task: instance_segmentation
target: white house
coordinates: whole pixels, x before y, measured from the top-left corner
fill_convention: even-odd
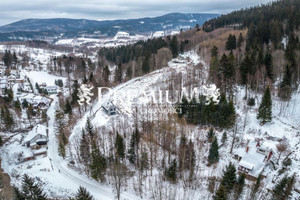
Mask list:
[[[152,36],[153,38],[157,38],[164,37],[165,36],[164,31],[159,31],[155,32]]]
[[[45,89],[49,95],[53,94],[57,94],[57,87],[55,86],[49,86],[45,87]]]
[[[48,140],[47,134],[47,130],[46,126],[38,124],[38,125],[33,128],[27,135],[24,139],[24,145],[26,145],[28,147],[34,148],[38,148],[42,146],[47,144]]]
[[[102,104],[102,107],[106,114],[110,116],[111,115],[116,115],[117,113],[117,109],[115,105],[110,101],[108,101]]]
[[[129,38],[129,33],[120,31],[116,34],[115,38],[116,37],[118,39],[125,38]]]
[[[248,178],[256,179],[263,171],[266,165],[270,160],[273,154],[272,148],[268,148],[260,144],[260,142],[254,142],[256,141],[249,143],[244,151],[242,150],[236,150],[235,153],[234,157],[240,161],[240,163],[239,161],[238,171],[247,175]]]

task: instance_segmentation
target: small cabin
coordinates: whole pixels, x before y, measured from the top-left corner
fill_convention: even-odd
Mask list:
[[[41,125],[37,125],[28,133],[24,140],[24,145],[33,149],[38,149],[43,146],[47,145],[48,140],[47,133],[47,129],[45,126]]]
[[[265,147],[260,144],[260,142],[253,142],[247,145],[245,150],[237,150],[234,155],[234,158],[240,161],[239,163],[238,170],[241,174],[242,173],[246,174],[248,179],[250,179],[254,180],[263,172],[266,165],[272,157],[273,153],[272,149],[270,148]]]
[[[55,86],[49,86],[45,87],[45,89],[49,95],[53,94],[57,94],[57,87]]]
[[[108,101],[106,102],[103,104],[102,103],[102,107],[105,113],[110,116],[112,115],[116,115],[117,113],[117,108],[112,102]]]

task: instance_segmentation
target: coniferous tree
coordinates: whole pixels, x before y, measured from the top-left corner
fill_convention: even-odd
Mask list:
[[[236,181],[236,169],[234,165],[230,162],[228,166],[226,166],[226,170],[222,172],[224,173],[222,179],[221,183],[224,187],[226,191],[226,192],[228,195],[230,191],[234,188]]]
[[[227,200],[227,197],[225,189],[223,185],[222,184],[218,187],[220,188],[216,191],[216,193],[213,197],[214,200]]]
[[[28,102],[25,98],[22,102],[22,105],[23,109],[28,108]]]
[[[244,38],[242,34],[243,33],[240,33],[237,44],[237,47],[240,48],[244,40]]]
[[[122,64],[119,64],[115,71],[115,81],[119,82],[120,84],[122,82],[123,74],[122,68]]]
[[[1,121],[3,122],[4,126],[4,130],[9,131],[11,131],[15,122],[14,123],[14,119],[10,111],[6,105],[5,104],[2,108],[1,106]]]
[[[107,166],[106,158],[101,154],[99,149],[95,142],[96,141],[93,141],[92,148],[91,158],[91,162],[89,166],[90,171],[91,175],[91,177],[95,179],[96,180],[100,180],[102,183],[105,179],[105,173]]]
[[[175,158],[170,164],[170,165],[166,171],[166,173],[165,173],[168,180],[172,182],[176,182],[177,178],[177,163]]]
[[[91,144],[93,140],[95,135],[95,130],[93,125],[89,117],[88,116],[85,126],[85,132],[89,135],[91,142]]]
[[[208,162],[211,164],[215,163],[219,161],[219,156],[218,147],[219,149],[218,145],[217,138],[215,137],[210,147],[208,158]]]
[[[284,198],[286,199],[290,199],[291,193],[292,192],[295,181],[295,174],[290,177],[288,179],[284,194]]]
[[[272,56],[270,52],[267,52],[265,56],[264,63],[266,67],[266,73],[267,77],[271,79],[272,81],[273,77],[273,65]]]
[[[222,137],[221,142],[224,144],[225,143],[227,139],[227,135],[226,131],[224,131]]]
[[[79,89],[79,85],[77,80],[75,80],[72,86],[72,92],[71,96],[72,98],[71,103],[72,105],[77,104],[77,102],[79,99],[78,95]]]
[[[115,142],[115,146],[117,153],[117,157],[121,159],[123,159],[125,156],[125,146],[123,137],[117,132],[116,140]]]
[[[173,58],[176,58],[178,55],[178,44],[177,37],[175,36],[173,36],[171,42],[171,44],[170,45],[173,56]]]
[[[90,145],[86,135],[85,134],[83,130],[82,132],[82,137],[80,143],[80,157],[82,162],[87,166],[89,164],[90,158],[91,154],[90,156]]]
[[[212,142],[215,136],[215,134],[213,128],[210,128],[207,134],[208,141],[211,142]]]
[[[232,35],[230,34],[226,43],[226,48],[227,50],[231,50],[236,49],[236,39],[235,35]]]
[[[130,162],[130,163],[135,164],[136,162],[138,151],[137,153],[138,148],[139,138],[139,133],[137,128],[132,134],[130,141],[130,142],[128,150],[128,158]]]
[[[15,198],[13,199],[18,200],[46,200],[47,198],[42,189],[37,183],[35,183],[34,179],[30,178],[26,173],[23,177],[22,181],[22,185],[21,190],[15,187],[14,190]]]
[[[63,160],[65,158],[66,154],[65,146],[64,145],[62,141],[59,141],[58,150],[59,155],[62,157],[63,157]]]
[[[245,176],[246,178],[245,174],[242,173],[238,178],[234,188],[234,199],[237,200],[238,200],[243,190],[245,182]]]
[[[72,115],[72,108],[71,103],[70,105],[68,98],[66,101],[64,112],[66,114]]]
[[[290,99],[292,91],[291,84],[292,86],[292,75],[290,69],[290,68],[287,64],[286,66],[285,73],[282,81],[280,85],[279,91],[278,95],[281,99],[286,100]]]
[[[150,71],[150,59],[149,55],[146,55],[142,65],[142,70],[143,74],[149,73]]]
[[[86,188],[80,186],[75,196],[74,200],[92,200],[94,199],[92,195],[86,190]]]
[[[132,66],[128,66],[126,73],[126,77],[129,79],[133,78],[132,77],[133,72],[132,71]]]
[[[89,78],[89,82],[92,82],[94,77],[93,72],[91,72]]]
[[[280,180],[275,186],[273,189],[272,194],[273,192],[273,199],[276,200],[284,200],[285,198],[284,199],[285,193],[285,189],[287,185],[288,181],[288,177],[285,176],[285,177]]]
[[[262,99],[262,101],[259,107],[257,118],[258,119],[260,119],[263,124],[272,120],[272,101],[270,91],[269,85],[266,90]]]

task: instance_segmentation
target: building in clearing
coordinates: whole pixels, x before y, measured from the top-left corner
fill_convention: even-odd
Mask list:
[[[253,142],[249,143],[244,151],[242,150],[237,150],[234,155],[235,158],[239,160],[238,172],[246,174],[248,179],[257,179],[260,174],[264,175],[263,172],[266,166],[269,162],[273,154],[273,150],[262,145],[261,145],[259,141],[257,142]]]
[[[116,34],[115,38],[116,37],[118,39],[127,38],[125,39],[129,38],[129,33],[120,31]]]
[[[46,126],[38,124],[38,125],[33,128],[27,135],[24,139],[24,145],[33,149],[37,149],[43,146],[47,145],[48,139],[47,134],[47,130]]]
[[[159,31],[155,32],[152,36],[153,38],[157,38],[164,37],[165,36],[164,31]]]
[[[117,113],[117,109],[115,105],[110,101],[108,101],[104,103],[103,102],[102,107],[103,109],[106,114],[110,116],[112,115],[116,115]]]
[[[45,87],[45,89],[49,95],[53,94],[57,94],[57,87],[55,86],[49,86]]]

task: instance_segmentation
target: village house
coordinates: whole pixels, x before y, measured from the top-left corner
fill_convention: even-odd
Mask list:
[[[57,87],[55,86],[46,86],[45,89],[49,95],[53,94],[57,94]]]
[[[234,156],[235,159],[239,160],[238,172],[246,174],[247,178],[253,180],[257,179],[260,174],[264,175],[263,172],[266,166],[269,162],[273,154],[273,150],[262,145],[261,145],[259,141],[257,142],[252,142],[248,144],[245,150],[236,150]]]
[[[47,145],[48,139],[47,130],[46,126],[38,124],[38,125],[33,128],[27,135],[24,139],[24,145],[31,148],[32,149],[39,149],[42,147]]]
[[[18,97],[22,105],[26,98],[27,103],[32,105],[34,109],[48,109],[50,105],[51,101],[50,99],[40,95],[36,95],[32,93],[29,93],[24,96],[20,96]]]
[[[110,116],[112,115],[116,115],[117,113],[117,109],[115,105],[110,101],[105,102],[103,105],[102,103],[102,107],[105,113]]]

